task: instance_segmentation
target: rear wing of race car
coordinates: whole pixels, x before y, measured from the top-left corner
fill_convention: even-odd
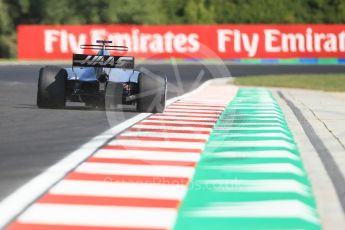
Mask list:
[[[101,55],[103,56],[97,55],[96,55],[74,54],[73,55],[73,66],[82,67],[100,67],[113,68],[134,69],[134,57],[128,56],[117,56]]]
[[[84,67],[96,67],[117,68],[130,69],[134,69],[134,57],[128,56],[121,56],[99,55],[93,55],[77,54],[73,54],[73,66]],[[112,41],[101,40],[97,40],[95,44],[88,45],[88,44],[81,45],[80,49],[85,49],[108,50],[113,50],[121,52],[125,52],[128,51],[128,47],[124,46],[117,46],[109,45]]]
[[[80,48],[83,49],[95,49],[100,50],[98,49],[108,50],[112,50],[117,51],[124,52],[128,51],[128,47],[126,46],[121,46],[107,45],[112,43],[112,41],[102,40],[97,40],[96,43],[98,44],[84,44],[80,45]]]

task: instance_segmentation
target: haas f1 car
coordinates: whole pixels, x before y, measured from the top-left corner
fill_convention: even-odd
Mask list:
[[[39,75],[37,97],[37,104],[39,108],[60,108],[65,107],[66,101],[75,102],[83,102],[87,106],[98,108],[112,109],[134,109],[139,112],[158,113],[163,112],[165,107],[167,84],[166,76],[158,73],[153,73],[150,71],[141,71],[134,70],[134,57],[128,56],[111,56],[109,51],[112,50],[127,52],[128,48],[124,46],[115,46],[109,45],[112,41],[104,41],[102,40],[93,45],[81,45],[82,49],[98,49],[98,55],[73,54],[73,63],[71,68],[63,68],[56,66],[46,66],[40,69]]]

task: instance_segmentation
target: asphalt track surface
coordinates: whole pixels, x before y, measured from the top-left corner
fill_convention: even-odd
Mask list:
[[[90,139],[113,126],[138,114],[131,112],[108,112],[97,110],[86,109],[82,107],[74,107],[56,110],[52,109],[37,109],[36,104],[36,96],[38,72],[41,65],[0,65],[0,72],[0,191],[0,201],[24,184],[64,157]],[[217,77],[256,75],[296,73],[345,73],[345,66],[311,65],[286,65],[282,66],[276,65],[230,65],[226,66],[212,65],[175,65],[164,64],[160,65],[144,65],[136,67],[139,69],[143,67],[149,70],[159,71],[168,74],[168,98],[183,94],[198,86],[204,81]]]

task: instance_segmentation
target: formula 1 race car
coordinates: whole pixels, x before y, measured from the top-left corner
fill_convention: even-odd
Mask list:
[[[86,106],[109,109],[134,109],[139,112],[146,112],[150,113],[163,112],[165,107],[167,84],[167,79],[165,75],[148,71],[144,71],[140,72],[134,69],[134,57],[128,56],[111,56],[109,50],[113,50],[127,52],[128,48],[124,46],[114,46],[110,45],[111,41],[98,40],[97,44],[89,45],[81,45],[81,49],[98,49],[98,55],[73,54],[73,61],[72,68],[63,68],[56,66],[46,66],[40,69],[39,75],[37,97],[37,104],[39,108],[60,108],[66,106],[66,101],[75,102],[84,102]]]

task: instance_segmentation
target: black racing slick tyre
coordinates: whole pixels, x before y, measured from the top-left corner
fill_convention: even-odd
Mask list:
[[[66,70],[60,67],[54,66],[46,66],[41,68],[39,74],[38,86],[37,97],[37,106],[40,108],[59,108],[64,107],[66,102],[65,95],[65,91],[67,78],[67,74]]]
[[[150,73],[152,74],[141,73],[138,78],[139,90],[137,108],[138,112],[156,113],[160,113],[164,112],[166,100],[167,83],[167,79],[165,75],[158,73]]]

